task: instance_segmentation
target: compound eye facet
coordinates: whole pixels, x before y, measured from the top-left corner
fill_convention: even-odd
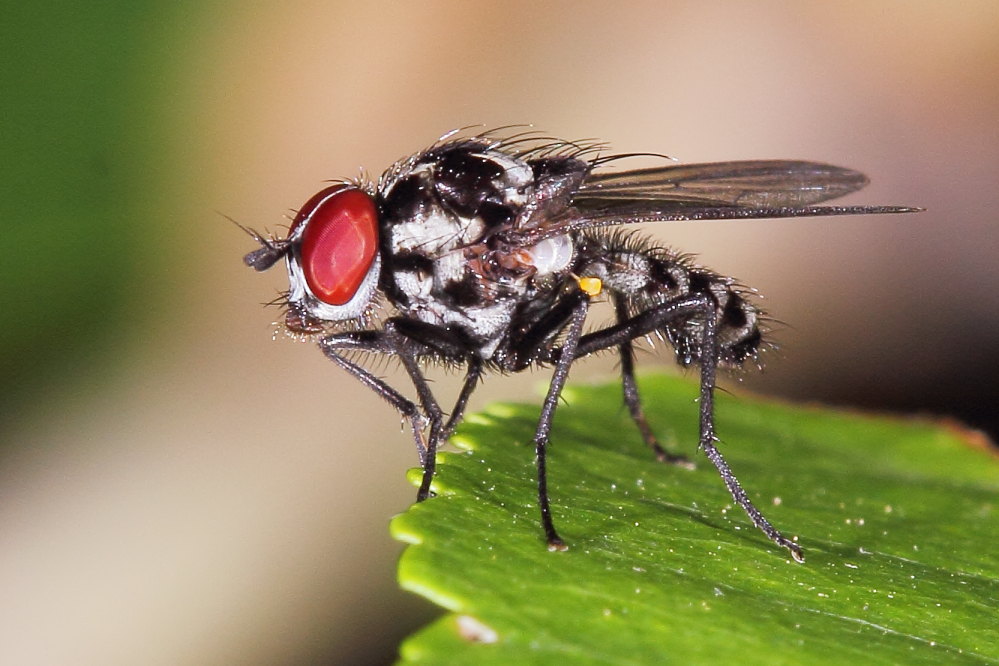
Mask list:
[[[290,228],[293,235],[304,224],[300,244],[300,256],[302,272],[311,291],[320,301],[332,305],[344,305],[352,299],[364,281],[378,250],[378,228],[377,211],[372,197],[364,191],[348,185],[339,184],[323,190],[311,198],[299,212]]]

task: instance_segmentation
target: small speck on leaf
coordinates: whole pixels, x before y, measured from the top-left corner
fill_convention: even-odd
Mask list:
[[[469,615],[459,615],[456,619],[459,634],[465,641],[489,644],[498,642],[498,634],[495,630]]]

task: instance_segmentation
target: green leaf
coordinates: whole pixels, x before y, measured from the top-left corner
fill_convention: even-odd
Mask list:
[[[442,664],[651,664],[692,662],[790,664],[999,662],[999,459],[966,432],[916,419],[895,419],[718,395],[718,444],[752,499],[785,535],[798,535],[807,562],[799,564],[759,532],[732,501],[712,465],[695,449],[697,387],[684,380],[649,375],[641,381],[647,412],[663,443],[695,456],[696,471],[655,462],[621,405],[620,386],[568,387],[552,433],[549,475],[555,523],[570,547],[567,552],[548,552],[538,521],[532,440],[539,406],[497,405],[467,419],[455,439],[461,452],[440,454],[435,498],[414,506],[392,522],[392,535],[408,544],[399,565],[400,584],[451,611],[401,646],[402,662]]]

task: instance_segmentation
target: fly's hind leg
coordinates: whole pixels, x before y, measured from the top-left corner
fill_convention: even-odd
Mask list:
[[[561,352],[577,358],[611,347],[619,347],[626,342],[660,329],[670,322],[686,319],[692,316],[699,317],[703,322],[700,339],[699,361],[701,368],[699,411],[699,446],[716,468],[733,499],[746,513],[754,525],[776,544],[787,549],[796,561],[804,562],[802,550],[794,541],[783,536],[755,506],[743,489],[715,444],[714,415],[714,393],[719,353],[718,326],[715,303],[711,295],[694,293],[668,301],[633,316],[610,327],[590,333],[575,341],[572,349],[565,345]]]
[[[620,362],[623,394],[624,402],[645,443],[653,452],[658,461],[680,466],[689,469],[694,469],[695,465],[690,459],[683,455],[669,452],[661,445],[649,426],[641,401],[635,376],[634,363],[634,350],[631,340],[627,340],[619,345]],[[612,297],[618,323],[626,321],[630,316],[623,296],[615,292]]]

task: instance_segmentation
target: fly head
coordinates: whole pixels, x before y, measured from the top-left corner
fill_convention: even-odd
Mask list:
[[[294,218],[286,239],[269,239],[249,231],[262,247],[244,256],[244,263],[258,271],[267,270],[281,258],[285,259],[289,277],[289,289],[284,300],[287,310],[284,324],[294,333],[319,333],[331,324],[364,318],[376,296],[380,266],[378,213],[373,197],[366,191],[353,184],[338,183],[322,190],[307,201]]]

